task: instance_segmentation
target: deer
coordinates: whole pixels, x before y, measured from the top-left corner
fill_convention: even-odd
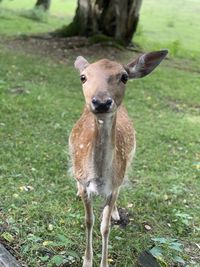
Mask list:
[[[102,212],[100,230],[102,238],[102,254],[100,267],[108,267],[108,246],[111,218],[115,220],[120,220],[120,218],[116,203],[121,186],[136,149],[136,134],[131,120],[128,115],[126,108],[122,104],[125,94],[126,84],[129,79],[133,79],[145,77],[155,69],[167,55],[168,51],[164,49],[163,50],[146,53],[141,55],[129,63],[125,65],[106,59],[102,59],[96,62],[90,64],[84,57],[78,56],[75,61],[74,66],[80,73],[80,79],[82,83],[83,94],[85,99],[85,104],[82,114],[79,119],[75,124],[69,136],[69,146],[72,162],[73,175],[77,183],[77,195],[81,197],[84,205],[85,214],[86,236],[86,247],[83,259],[83,267],[92,267],[93,255],[92,235],[94,223],[93,203],[92,202],[94,196],[99,195],[104,199],[105,204]]]

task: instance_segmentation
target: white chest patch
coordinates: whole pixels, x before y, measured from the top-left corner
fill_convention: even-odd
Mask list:
[[[94,194],[102,196],[107,196],[111,194],[112,190],[111,180],[110,179],[106,179],[102,177],[100,178],[95,178],[91,179],[91,180],[86,188],[88,195]]]
[[[113,118],[112,116],[108,116],[102,119],[98,119],[97,124],[98,133],[94,143],[94,146],[91,153],[91,157],[89,161],[88,167],[88,180],[87,178],[88,183],[86,188],[89,195],[92,193],[103,196],[107,196],[111,194],[112,190],[113,167],[114,149],[113,142],[114,135],[112,135],[112,130]]]

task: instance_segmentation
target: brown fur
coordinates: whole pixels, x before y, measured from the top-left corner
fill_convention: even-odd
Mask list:
[[[81,117],[75,125],[71,133],[69,143],[70,141],[70,148],[72,156],[73,164],[74,175],[81,184],[86,185],[88,181],[88,173],[90,170],[90,166],[89,162],[92,157],[92,155],[94,148],[94,141],[97,137],[97,131],[95,119],[94,115],[85,106],[85,108]],[[114,172],[112,178],[113,189],[120,186],[123,181],[124,176],[128,162],[130,162],[131,158],[131,154],[134,148],[135,140],[135,136],[133,127],[126,110],[124,107],[120,106],[118,109],[116,116],[116,125],[114,129],[115,138],[113,146],[115,146],[115,156],[113,164],[113,170]],[[99,164],[101,165],[101,158]]]

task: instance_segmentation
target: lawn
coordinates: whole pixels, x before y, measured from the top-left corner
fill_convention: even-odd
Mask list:
[[[199,16],[200,4],[198,0],[177,0],[173,1],[163,0],[159,1],[153,0],[147,0],[143,3],[142,8],[139,27],[136,39],[146,50],[150,50],[155,48],[159,49],[159,47],[166,47],[170,50],[170,54],[174,56],[178,56],[194,58],[198,56],[199,52],[200,35],[198,34],[199,24]]]
[[[59,0],[53,1],[50,10],[49,15],[47,15],[42,12],[36,12],[33,8],[36,1],[30,0],[16,0],[12,1],[8,0],[4,0],[0,5],[0,17],[1,21],[0,26],[0,31],[1,35],[18,35],[23,34],[38,33],[52,31],[60,27],[64,24],[68,24],[72,19],[74,11],[76,7],[76,1]]]
[[[57,60],[53,55],[45,56],[37,53],[37,48],[31,52],[8,45],[16,34],[36,33],[52,30],[70,21],[73,17],[74,1],[65,1],[69,8],[64,12],[64,1],[54,1],[49,15],[34,21],[27,17],[21,16],[22,12],[30,15],[29,10],[34,5],[34,1],[3,1],[0,5],[0,97],[0,197],[0,241],[9,248],[24,266],[33,267],[42,267],[65,266],[80,267],[85,246],[84,217],[82,203],[77,199],[74,180],[70,177],[67,171],[69,167],[68,138],[71,129],[81,112],[84,103],[78,74],[72,66],[76,54],[83,51],[90,61],[96,57],[82,50],[70,51],[66,60]],[[173,1],[166,5],[166,0],[159,1],[158,8],[155,0],[144,1],[136,40],[144,50],[158,49],[169,46],[170,55],[152,75],[147,78],[128,83],[125,100],[125,104],[134,123],[137,133],[137,151],[134,163],[129,174],[129,185],[123,187],[119,199],[119,206],[125,208],[130,214],[130,223],[123,229],[114,225],[111,231],[109,251],[109,261],[111,266],[124,267],[137,267],[137,257],[145,250],[149,250],[158,258],[160,265],[164,267],[179,266],[196,267],[200,266],[199,249],[200,245],[199,238],[200,149],[200,105],[199,50],[200,36],[196,33],[200,25],[197,16],[197,11],[200,6],[196,0]],[[96,222],[94,230],[94,267],[99,266],[101,247],[101,238],[99,229],[101,204],[98,198],[95,207]],[[115,51],[124,60],[132,56],[129,51]],[[102,55],[106,53],[107,49],[103,47]],[[160,37],[155,39],[155,33]]]

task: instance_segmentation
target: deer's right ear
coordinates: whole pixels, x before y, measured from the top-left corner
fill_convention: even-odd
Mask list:
[[[83,57],[82,56],[78,56],[75,61],[74,63],[74,67],[78,70],[80,71],[80,73],[89,65],[88,61]]]
[[[127,71],[129,75],[129,78],[140,78],[144,77],[152,72],[161,62],[166,56],[168,52],[168,50],[162,50],[160,51],[156,51],[144,54],[140,56],[135,60],[126,65],[125,68]]]

